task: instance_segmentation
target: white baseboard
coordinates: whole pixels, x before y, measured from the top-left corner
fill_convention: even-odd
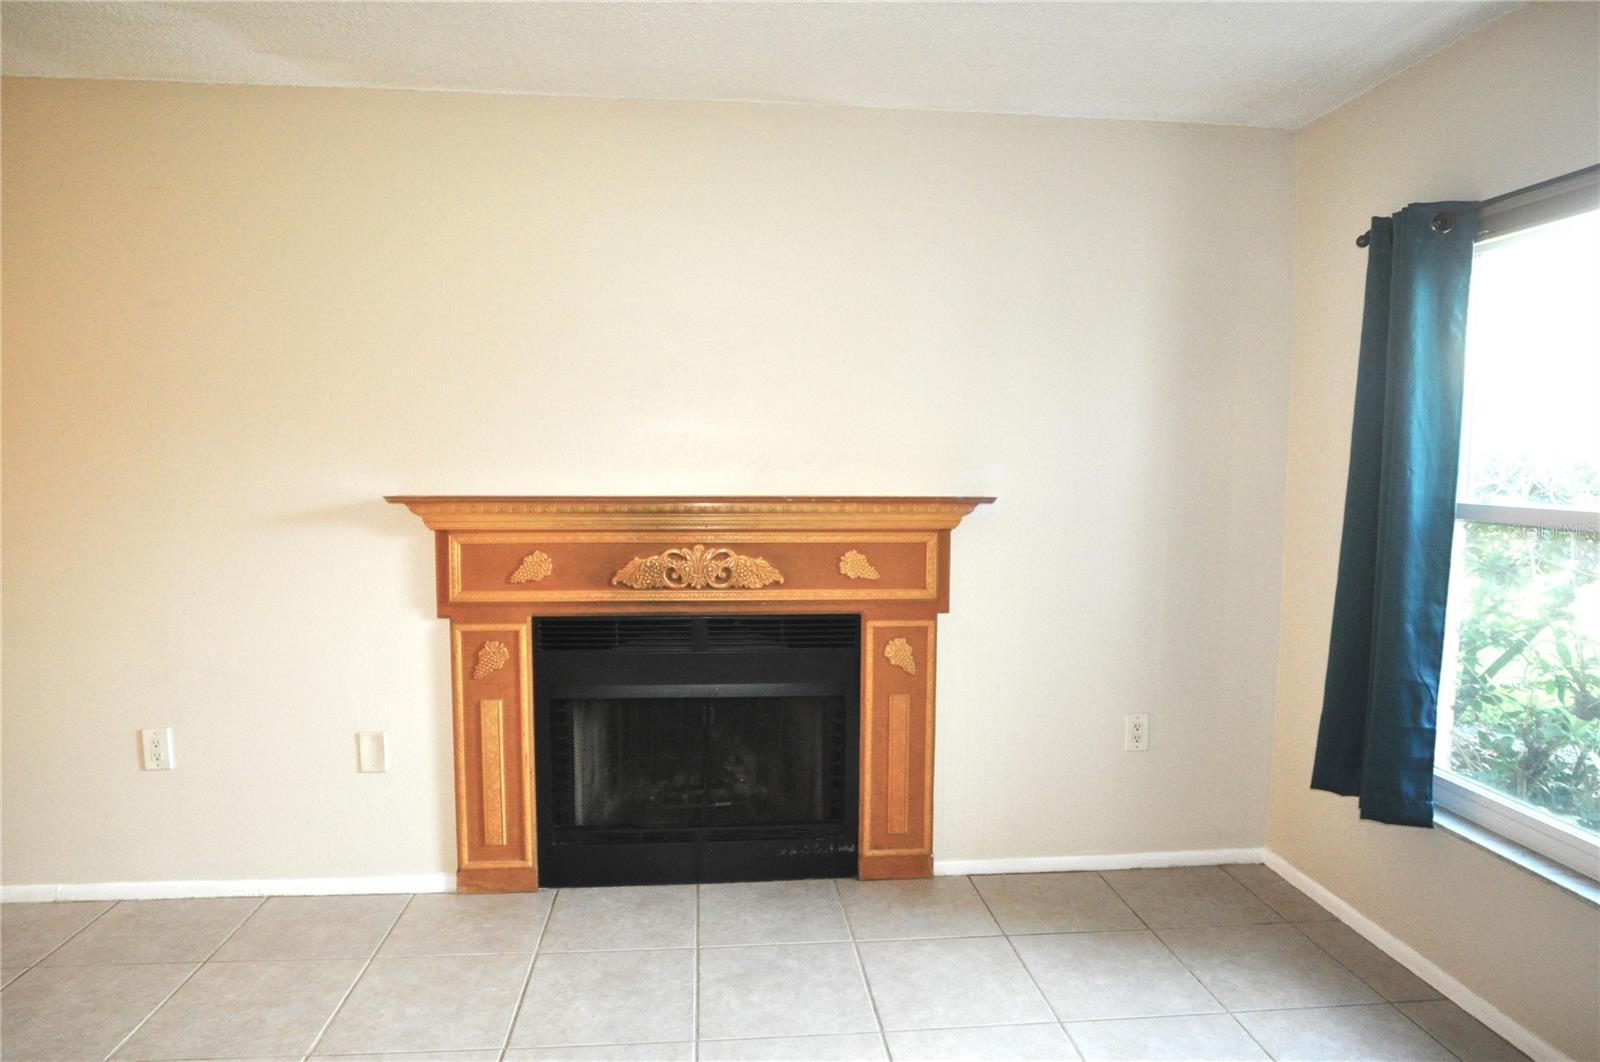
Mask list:
[[[1208,865],[1235,863],[1262,863],[1265,849],[1260,848],[1193,850],[968,860],[934,860],[933,871],[936,876],[977,875],[1011,873],[1033,873],[1059,871],[1103,870]]]
[[[1468,988],[1452,975],[1269,848],[1263,858],[1267,866],[1336,915],[1340,920],[1531,1058],[1545,1062],[1570,1062],[1564,1054]]]
[[[330,878],[228,880],[209,881],[195,880],[78,883],[0,886],[0,902],[38,902],[80,900],[121,900],[265,896],[276,895],[299,896],[453,892],[456,884],[454,873],[443,872],[420,874]]]
[[[338,878],[154,881],[0,885],[0,902],[29,902],[268,896],[273,895],[335,895],[450,892],[455,890],[455,876],[447,872],[424,874]],[[935,860],[935,875],[1018,873],[1070,870],[1097,870],[1261,862],[1263,849],[1250,848],[982,860]]]

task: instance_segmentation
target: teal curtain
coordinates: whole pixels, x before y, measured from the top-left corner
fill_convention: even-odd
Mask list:
[[[1341,549],[1321,720],[1311,788],[1358,797],[1361,818],[1413,826],[1431,826],[1436,710],[1454,519],[1461,417],[1466,311],[1477,211],[1471,203],[1413,204],[1391,218],[1374,218],[1369,235],[1365,298]]]

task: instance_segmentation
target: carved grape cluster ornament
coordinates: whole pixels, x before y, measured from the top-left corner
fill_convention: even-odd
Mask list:
[[[504,643],[499,641],[487,641],[478,649],[472,674],[473,679],[481,680],[504,667],[510,658],[510,651]]]
[[[549,555],[541,551],[534,551],[523,558],[519,565],[509,578],[509,582],[514,583],[539,582],[553,573],[553,563]]]
[[[878,570],[871,564],[866,556],[857,550],[851,549],[841,556],[839,563],[839,572],[852,580],[859,579],[876,580],[880,578]]]
[[[763,558],[745,556],[724,548],[710,548],[697,544],[689,549],[669,549],[660,554],[647,557],[636,557],[615,574],[611,583],[638,589],[756,589],[785,581],[782,573]]]
[[[913,649],[908,640],[902,637],[897,637],[886,644],[884,654],[890,663],[912,675],[917,674],[917,669]]]

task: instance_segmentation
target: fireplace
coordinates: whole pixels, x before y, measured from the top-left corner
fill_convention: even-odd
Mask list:
[[[937,616],[950,608],[950,537],[961,518],[994,499],[955,497],[396,497],[434,532],[437,615],[448,618],[458,890],[524,892],[540,885],[640,881],[708,881],[852,874],[865,878],[926,877],[933,868],[933,759]]]
[[[856,866],[859,698],[859,617],[852,615],[626,615],[535,619],[533,626],[535,794],[539,808],[538,855],[544,884],[563,886],[754,880],[853,875]]]

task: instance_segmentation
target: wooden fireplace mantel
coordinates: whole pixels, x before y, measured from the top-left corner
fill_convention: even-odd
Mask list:
[[[391,496],[385,500],[407,506],[435,533],[437,615],[450,620],[459,888],[469,891],[529,891],[538,885],[532,763],[532,616],[634,612],[853,612],[862,615],[859,872],[862,878],[919,877],[931,874],[935,618],[948,609],[950,531],[972,510],[995,499],[974,497],[597,497]]]

